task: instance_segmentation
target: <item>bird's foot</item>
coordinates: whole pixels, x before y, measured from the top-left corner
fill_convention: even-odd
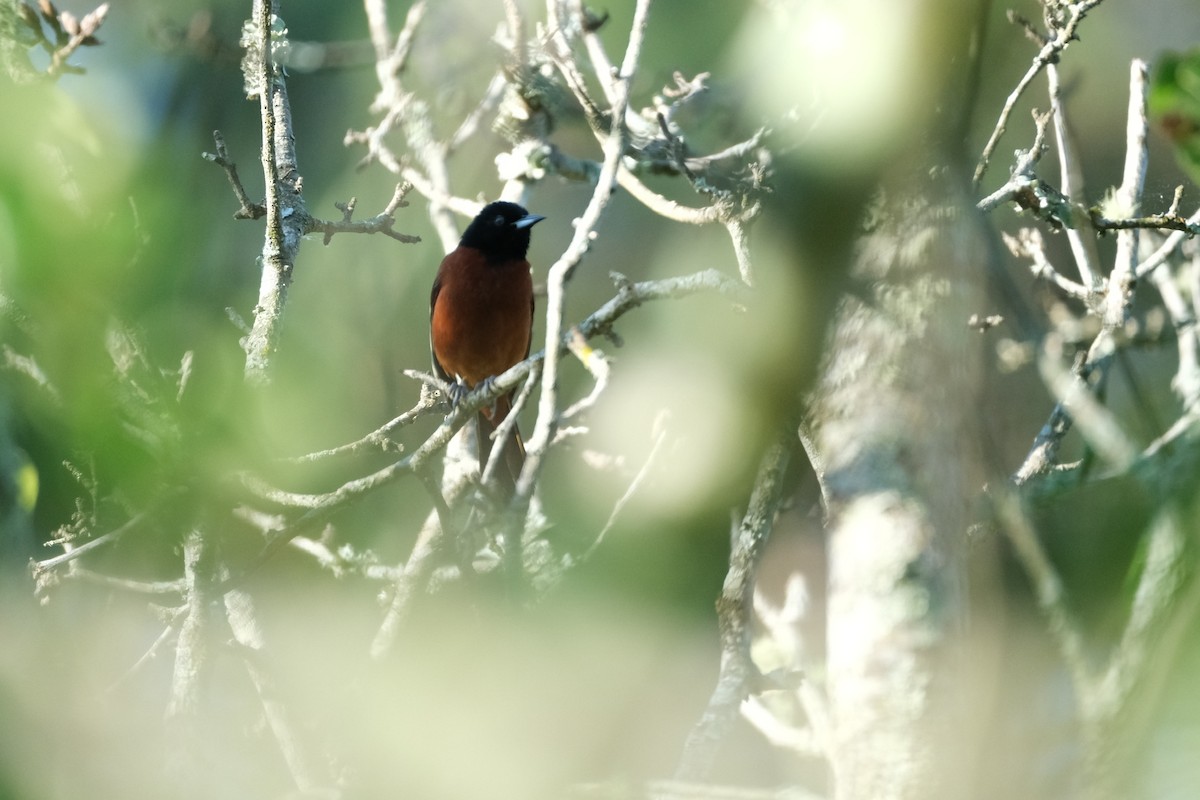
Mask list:
[[[449,394],[448,398],[452,407],[457,407],[471,391],[471,388],[460,378],[449,385]]]
[[[479,390],[490,390],[494,384],[495,379],[494,376],[490,376],[474,387]],[[486,412],[489,418],[495,413],[496,409],[497,400],[493,400],[491,404],[481,409]]]

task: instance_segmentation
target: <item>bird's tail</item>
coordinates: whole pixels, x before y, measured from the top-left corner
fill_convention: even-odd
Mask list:
[[[525,449],[519,430],[514,426],[510,435],[505,438],[500,460],[495,470],[495,485],[505,503],[513,497],[525,457]],[[478,424],[477,435],[481,474],[489,461],[494,444],[492,435],[503,420],[507,418],[511,410],[511,395],[505,395],[497,399],[494,407],[481,410],[477,416]]]

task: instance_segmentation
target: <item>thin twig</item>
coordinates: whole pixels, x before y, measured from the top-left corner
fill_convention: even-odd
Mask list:
[[[1118,235],[1130,238],[1118,241],[1117,259],[1102,296],[1099,309],[1102,325],[1073,380],[1084,391],[1092,391],[1085,383],[1090,380],[1093,387],[1103,385],[1115,348],[1119,345],[1118,336],[1124,325],[1133,302],[1137,261],[1136,238],[1133,231],[1125,231]],[[1146,64],[1136,59],[1131,65],[1130,96],[1128,111],[1126,160],[1123,180],[1118,199],[1130,209],[1136,208],[1143,190],[1146,166]],[[1018,486],[1024,485],[1032,478],[1053,468],[1058,449],[1073,423],[1067,402],[1060,400],[1052,411],[1049,419],[1036,436],[1032,447],[1012,480]],[[1072,391],[1059,391],[1060,396],[1071,395]],[[1118,460],[1124,460],[1128,454],[1122,453]]]
[[[1061,192],[1074,204],[1081,204],[1084,190],[1082,171],[1074,152],[1063,105],[1057,66],[1051,62],[1046,68],[1060,172]],[[1078,226],[1066,227],[1066,234],[1082,283],[1092,291],[1098,290],[1099,282],[1096,270],[1097,256],[1094,238],[1085,237]]]
[[[307,233],[320,232],[324,234],[324,242],[327,246],[335,233],[347,233],[368,234],[381,233],[403,243],[412,244],[421,242],[420,236],[404,234],[394,230],[395,212],[398,208],[409,206],[405,198],[413,188],[411,183],[406,181],[397,184],[394,194],[383,212],[367,220],[353,221],[351,217],[354,207],[354,199],[345,205],[339,204],[343,211],[343,220],[331,221],[309,218],[305,227]]]
[[[1036,277],[1051,281],[1068,296],[1085,303],[1093,296],[1091,291],[1085,286],[1066,277],[1050,262],[1045,250],[1045,243],[1040,231],[1033,228],[1022,228],[1016,237],[1002,232],[1002,240],[1014,256],[1030,258],[1031,270]]]
[[[415,600],[427,587],[435,569],[443,559],[445,549],[449,546],[450,535],[440,520],[441,508],[437,514],[430,518],[421,532],[407,561],[394,582],[392,600],[370,645],[369,653],[372,660],[379,661],[386,657],[395,645],[402,625],[409,617]]]
[[[312,760],[306,751],[289,707],[281,698],[277,681],[265,665],[267,649],[264,633],[251,595],[243,590],[234,589],[224,594],[225,611],[229,627],[243,657],[243,664],[259,698],[264,717],[297,789],[304,795],[313,795],[320,782],[315,774]]]
[[[638,0],[624,59],[618,76],[611,76],[616,88],[610,111],[612,125],[604,146],[604,160],[598,182],[587,208],[576,223],[575,233],[569,246],[550,269],[547,282],[546,345],[541,394],[535,426],[528,445],[527,456],[514,499],[518,506],[527,503],[540,470],[545,452],[553,438],[558,419],[558,370],[561,348],[566,284],[590,246],[596,226],[612,194],[625,148],[626,132],[623,122],[629,103],[630,89],[640,56],[651,0]]]
[[[1088,385],[1073,374],[1061,366],[1061,338],[1053,334],[1046,336],[1044,351],[1038,362],[1043,381],[1078,426],[1088,443],[1118,472],[1128,469],[1137,457],[1138,451],[1134,443],[1122,429],[1115,416],[1097,399]]]
[[[176,643],[169,700],[165,714],[169,734],[172,738],[169,760],[181,780],[193,780],[200,768],[200,754],[193,750],[201,715],[208,706],[205,692],[211,667],[215,614],[221,596],[217,587],[217,554],[209,533],[198,525],[186,534],[183,544],[184,577],[187,587],[182,623]]]
[[[1099,4],[1103,0],[1081,0],[1065,5],[1068,15],[1065,25],[1053,32],[1053,36],[1047,39],[1030,66],[1006,100],[996,124],[982,153],[974,173],[973,182],[978,185],[987,169],[990,160],[1007,126],[1008,120],[1017,102],[1040,71],[1057,58],[1060,54],[1077,36],[1076,32],[1079,24],[1089,11]]]
[[[111,6],[107,2],[102,4],[79,20],[66,11],[60,12],[57,21],[69,36],[66,42],[52,51],[50,63],[46,69],[46,75],[52,78],[57,77],[65,72],[83,72],[82,68],[70,66],[67,61],[80,46],[99,44],[95,36],[99,30]]]
[[[540,367],[534,365],[513,402],[509,412],[492,433],[493,444],[487,464],[482,467],[480,481],[485,486],[492,485],[495,479],[495,473],[504,458],[504,445],[517,428],[518,416],[532,395],[540,376]],[[478,435],[484,435],[481,430]]]
[[[1110,219],[1097,212],[1092,214],[1091,220],[1095,228],[1102,231],[1121,231],[1144,230],[1174,231],[1181,233],[1183,237],[1193,237],[1200,234],[1200,222],[1195,221],[1198,217],[1185,218],[1177,214],[1154,214],[1146,216],[1133,216],[1116,219]],[[1143,272],[1139,265],[1138,273]]]
[[[369,448],[377,448],[384,451],[402,452],[403,448],[389,437],[392,432],[415,422],[419,419],[430,414],[445,410],[447,406],[443,400],[430,392],[423,391],[417,404],[411,409],[396,417],[357,440],[342,445],[283,460],[289,463],[309,463],[339,456],[354,454]],[[431,375],[406,369],[405,374],[430,383],[441,380]],[[443,391],[442,398],[447,395]]]
[[[599,549],[608,533],[613,527],[621,512],[644,483],[666,440],[669,429],[670,412],[664,408],[658,412],[651,426],[653,441],[649,452],[643,464],[623,494],[616,502],[606,522],[591,544],[581,557],[581,561],[586,561]]]
[[[1094,674],[1088,660],[1081,629],[1069,610],[1062,580],[1030,524],[1017,496],[1002,490],[993,494],[992,498],[1002,529],[1012,543],[1016,554],[1031,582],[1035,597],[1049,624],[1049,630],[1077,687],[1091,686],[1094,682]]]
[[[1200,401],[1200,337],[1192,307],[1186,300],[1176,279],[1166,267],[1150,270],[1149,279],[1157,289],[1176,333],[1178,357],[1178,368],[1170,384],[1179,398],[1185,411],[1191,411]]]
[[[1116,202],[1130,214],[1135,213],[1141,202],[1148,163],[1148,122],[1146,109],[1148,88],[1148,65],[1143,61],[1136,59],[1130,65],[1130,92],[1127,117],[1126,155],[1122,182],[1116,193]],[[1113,268],[1109,276],[1102,316],[1103,323],[1110,328],[1124,324],[1131,304],[1138,256],[1138,234],[1136,228],[1121,230],[1117,235],[1117,247]]]
[[[761,675],[750,653],[753,593],[758,565],[775,522],[775,518],[784,495],[784,480],[795,443],[795,428],[788,424],[763,455],[746,512],[733,537],[728,571],[717,602],[721,647],[720,669],[716,685],[704,713],[688,735],[675,775],[679,779],[692,780],[705,778],[714,765],[715,756],[737,717],[739,707],[746,696],[759,687]]]
[[[592,376],[594,381],[592,391],[586,396],[577,401],[562,412],[559,420],[564,422],[582,414],[593,407],[607,388],[611,369],[611,364],[606,354],[601,350],[592,347],[576,326],[569,332],[567,340],[569,350]]]
[[[35,578],[46,572],[80,557],[103,546],[116,542],[142,522],[150,515],[150,510],[145,510],[135,515],[119,527],[109,532],[71,549],[61,555],[40,561],[31,562],[30,567]]]
[[[160,634],[144,653],[118,678],[107,688],[110,693],[116,691],[139,672],[144,666],[157,657],[160,650],[170,639],[177,630],[185,615],[185,609],[181,607],[172,611],[166,624]]]
[[[428,439],[408,456],[368,475],[346,482],[333,491],[320,495],[296,495],[295,499],[307,510],[301,516],[285,525],[248,564],[233,583],[257,569],[296,536],[322,522],[331,514],[401,477],[424,467],[480,409],[493,403],[497,397],[517,388],[544,355],[540,351],[464,397]],[[626,313],[649,301],[684,297],[701,292],[714,291],[736,299],[744,298],[746,287],[718,270],[712,269],[674,278],[636,283],[623,282],[617,294],[577,326],[586,338],[609,334],[616,321]],[[287,499],[287,493],[275,489],[277,499]],[[566,341],[559,342],[559,352],[566,352]]]
[[[298,535],[289,543],[292,547],[313,557],[319,567],[329,570],[336,578],[352,574],[360,576],[368,580],[394,582],[398,576],[397,568],[377,563],[371,560],[354,557],[345,557],[340,550],[336,552],[322,541]]]
[[[213,135],[216,152],[212,153],[205,152],[201,154],[202,158],[218,165],[224,170],[231,187],[239,204],[239,208],[234,215],[234,219],[259,219],[266,214],[265,206],[251,201],[237,172],[236,163],[229,157],[227,145],[222,134],[219,130],[214,130]]]
[[[118,577],[96,572],[73,564],[69,574],[72,578],[99,585],[117,589],[137,594],[151,595],[182,594],[186,589],[186,585],[182,579],[162,581],[144,581]]]

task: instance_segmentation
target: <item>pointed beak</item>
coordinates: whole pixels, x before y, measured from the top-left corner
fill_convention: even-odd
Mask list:
[[[545,219],[544,216],[533,214],[527,214],[527,215],[519,219],[512,223],[515,228],[520,229],[528,228]]]

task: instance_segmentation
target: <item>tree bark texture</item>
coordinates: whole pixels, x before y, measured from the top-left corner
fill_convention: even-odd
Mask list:
[[[970,503],[982,485],[972,424],[981,371],[976,334],[966,325],[983,274],[979,227],[960,176],[926,156],[886,181],[867,213],[866,228],[855,255],[851,288],[838,312],[811,411],[817,446],[825,461],[829,509],[828,684],[833,726],[832,763],[837,799],[849,800],[963,797],[971,758],[963,750],[966,669],[958,669],[966,611],[965,541]]]

